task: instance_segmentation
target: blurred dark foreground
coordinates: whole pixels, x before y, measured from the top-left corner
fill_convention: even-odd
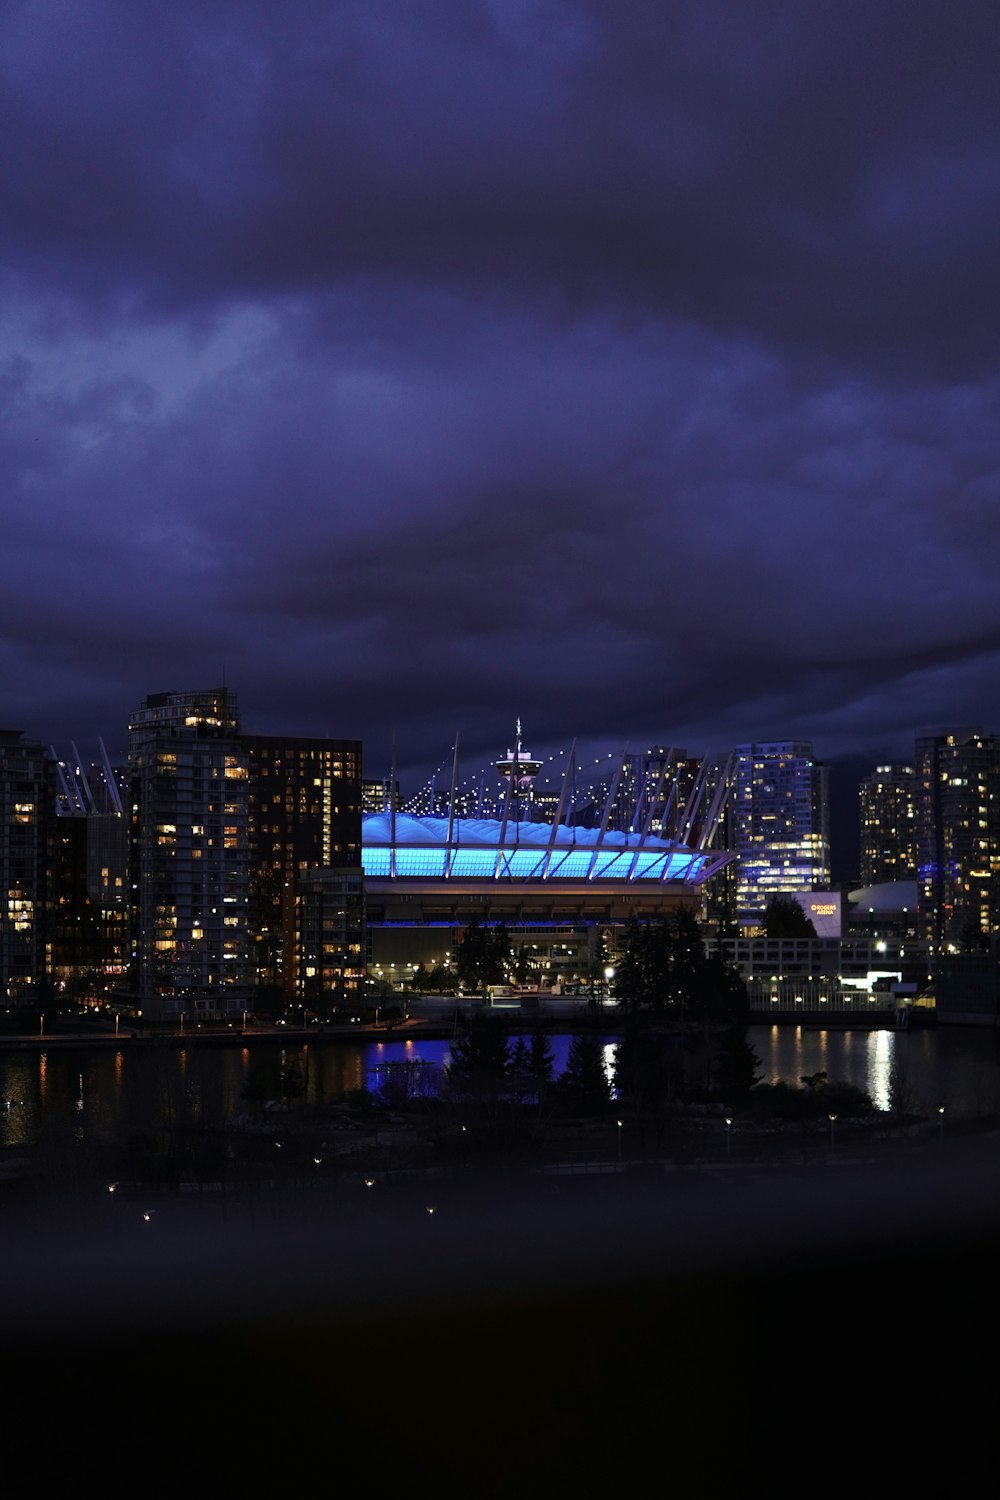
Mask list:
[[[116,1206],[104,1225],[60,1220],[5,1228],[1,1298],[6,1369],[4,1467],[38,1487],[147,1495],[247,1495],[630,1496],[672,1492],[716,1497],[945,1492],[964,1496],[995,1493],[1000,1233],[1000,1145],[994,1140],[912,1164],[749,1175],[719,1173],[667,1183],[547,1183],[530,1196],[496,1180],[463,1197],[368,1193],[340,1212],[225,1219],[192,1205]]]

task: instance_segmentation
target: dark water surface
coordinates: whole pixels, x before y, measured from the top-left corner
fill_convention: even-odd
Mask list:
[[[540,1180],[545,1193],[445,1203],[432,1217],[425,1200],[338,1191],[331,1220],[248,1200],[220,1219],[197,1200],[102,1198],[67,1216],[61,1199],[20,1237],[7,1225],[1,1306],[9,1380],[5,1460],[10,1473],[44,1471],[46,1489],[77,1493],[81,1473],[103,1473],[150,1496],[308,1493],[329,1467],[338,1489],[373,1497],[431,1493],[439,1500],[585,1500],[645,1494],[652,1475],[693,1480],[697,1494],[743,1500],[858,1490],[905,1496],[995,1494],[996,1278],[1000,1241],[996,1138],[983,1133],[984,1159],[931,1130],[929,1148],[862,1166],[816,1151],[809,1170],[729,1171],[724,1151],[708,1172],[672,1172],[656,1192],[612,1175],[578,1196],[572,1179]],[[253,1078],[276,1092],[281,1068],[299,1068],[309,1101],[333,1101],[353,1089],[421,1075],[433,1089],[450,1050],[447,1041],[233,1042],[0,1051],[0,1138],[9,1149],[38,1142],[69,1160],[69,1142],[97,1143],[121,1131],[183,1123],[221,1124],[248,1109],[241,1093]],[[962,1029],[904,1033],[760,1027],[750,1033],[766,1079],[791,1083],[820,1070],[869,1091],[879,1104],[902,1085],[925,1112],[972,1117],[997,1110],[1000,1071],[994,1035]],[[571,1038],[552,1037],[557,1069],[564,1066]]]
[[[95,1141],[112,1139],[121,1126],[159,1128],[181,1121],[217,1126],[247,1110],[243,1091],[252,1083],[268,1098],[280,1096],[282,1071],[297,1073],[309,1104],[327,1104],[363,1087],[377,1093],[407,1073],[407,1090],[436,1093],[451,1051],[448,1040],[377,1041],[289,1040],[289,1044],[250,1042],[222,1046],[124,1043],[121,1047],[0,1051],[0,1146],[32,1145],[49,1136]],[[933,1028],[911,1032],[887,1030],[827,1031],[785,1026],[757,1026],[748,1031],[765,1081],[798,1085],[802,1076],[825,1070],[831,1081],[848,1082],[869,1093],[878,1109],[888,1109],[891,1089],[902,1090],[910,1110],[933,1116],[944,1106],[946,1119],[972,1119],[1000,1113],[1000,1047],[994,1033],[968,1028]],[[557,1075],[564,1069],[571,1036],[550,1037]],[[606,1038],[606,1065],[613,1065],[615,1041]]]

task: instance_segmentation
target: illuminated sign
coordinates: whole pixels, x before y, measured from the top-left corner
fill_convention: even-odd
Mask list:
[[[840,939],[842,935],[842,901],[841,892],[799,892],[795,895],[806,915],[812,922],[818,937]]]

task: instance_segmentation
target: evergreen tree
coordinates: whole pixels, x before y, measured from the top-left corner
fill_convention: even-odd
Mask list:
[[[518,1101],[522,1103],[535,1092],[530,1070],[530,1053],[527,1041],[523,1035],[518,1035],[510,1052],[509,1073]]]
[[[526,1075],[530,1072],[530,1054],[527,1040],[522,1034],[516,1038],[510,1053],[510,1072]]]
[[[789,894],[775,893],[768,902],[763,915],[763,922],[766,936],[770,938],[815,938],[817,934],[813,922],[808,917],[800,903],[794,896]]]
[[[635,1115],[640,1115],[661,1105],[670,1092],[667,1039],[646,1027],[634,1022],[627,1026],[616,1047],[614,1070],[614,1087],[622,1108]]]
[[[717,1092],[724,1102],[736,1104],[745,1102],[752,1090],[761,1080],[760,1066],[761,1059],[747,1039],[745,1027],[735,1024],[725,1032],[719,1042],[714,1059]]]
[[[474,1015],[467,1028],[452,1045],[450,1060],[445,1069],[447,1081],[453,1086],[464,1081],[499,1083],[504,1080],[509,1072],[511,1061],[509,1040],[503,1027],[494,1017],[487,1015]]]
[[[621,1009],[630,1014],[639,1012],[648,1002],[645,967],[645,927],[632,912],[629,917],[624,930],[614,978],[614,996]]]
[[[532,1033],[530,1045],[530,1071],[536,1085],[540,1089],[551,1082],[554,1065],[554,1058],[548,1036],[539,1028]]]
[[[481,924],[477,915],[472,915],[457,950],[457,973],[461,986],[477,991],[502,979],[509,961],[510,942],[506,927],[502,922],[496,929]]]
[[[669,1002],[677,1008],[682,1019],[686,1012],[697,1017],[704,1009],[706,983],[706,958],[701,930],[694,912],[688,906],[676,910],[665,934],[668,978],[666,982]]]
[[[682,907],[668,917],[642,922],[632,915],[625,928],[615,979],[615,995],[624,1010],[633,1015],[645,1010],[658,1019],[669,1015],[678,1020],[706,1018],[716,1008],[724,1013],[730,1008],[739,1009],[739,991],[734,989],[728,972],[706,957],[700,926],[692,908]]]
[[[609,1108],[613,1096],[604,1063],[604,1045],[600,1038],[590,1033],[581,1033],[574,1036],[568,1052],[566,1069],[559,1081],[560,1092],[574,1112],[590,1115],[602,1113]]]
[[[645,923],[640,948],[645,1002],[655,1017],[663,1017],[676,1002],[675,950],[676,946],[673,920],[658,918]]]
[[[505,921],[501,920],[490,930],[490,938],[487,957],[489,970],[486,983],[495,984],[504,981],[510,972],[513,956],[513,952],[508,928]]]
[[[749,998],[746,983],[735,969],[728,965],[717,954],[705,959],[698,976],[698,986],[693,995],[692,1009],[693,1017],[704,1021],[746,1025],[749,1017]]]

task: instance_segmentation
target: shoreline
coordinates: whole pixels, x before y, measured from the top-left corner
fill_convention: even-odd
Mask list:
[[[182,1030],[137,1030],[131,1027],[112,1032],[61,1031],[0,1034],[0,1051],[82,1047],[213,1046],[247,1045],[254,1043],[307,1044],[311,1042],[389,1041],[410,1039],[451,1040],[457,1032],[454,1018],[410,1018],[392,1023],[320,1023],[306,1029],[277,1025],[219,1028],[198,1026]],[[937,1026],[935,1017],[912,1028],[898,1025],[893,1011],[847,1015],[840,1013],[828,1015],[765,1012],[751,1013],[745,1024],[749,1027],[801,1028],[807,1030],[905,1031]],[[582,1013],[563,1015],[516,1014],[506,1009],[494,1014],[512,1034],[540,1028],[548,1032],[598,1031],[621,1035],[625,1024],[622,1018]]]
[[[228,1047],[259,1043],[306,1044],[315,1041],[403,1041],[420,1037],[430,1041],[450,1041],[456,1033],[455,1021],[410,1019],[371,1025],[356,1022],[349,1026],[317,1025],[304,1030],[287,1026],[251,1026],[229,1029],[197,1028],[184,1031],[137,1031],[128,1027],[116,1032],[20,1032],[0,1036],[0,1052],[43,1051],[52,1047]],[[777,1026],[815,1031],[904,1031],[891,1013],[856,1016],[778,1016],[764,1012],[747,1018],[747,1026]],[[600,1031],[618,1035],[625,1029],[621,1017],[539,1016],[516,1016],[505,1010],[501,1019],[509,1032],[531,1031],[539,1026],[546,1032]]]

